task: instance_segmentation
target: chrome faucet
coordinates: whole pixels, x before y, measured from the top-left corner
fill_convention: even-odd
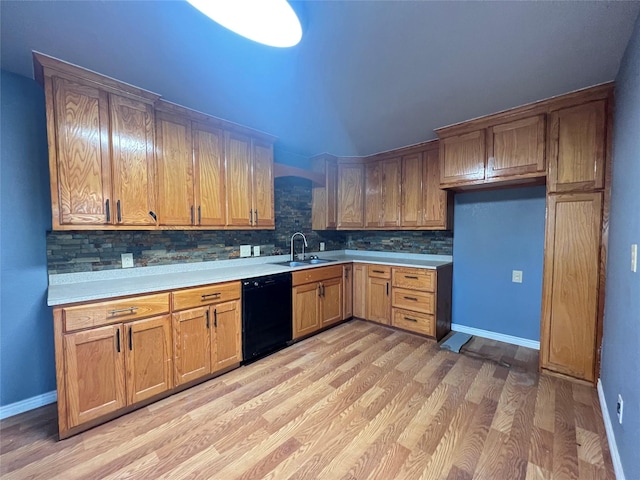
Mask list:
[[[291,261],[295,261],[294,254],[294,240],[296,236],[300,235],[302,238],[304,242],[302,250],[302,258],[304,261],[304,257],[305,247],[309,247],[305,236],[302,232],[297,232],[292,235],[290,242],[291,242]]]

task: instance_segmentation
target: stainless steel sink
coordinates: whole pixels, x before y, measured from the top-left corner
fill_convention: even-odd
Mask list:
[[[275,262],[276,265],[281,265],[291,267],[297,267],[328,263],[336,260],[324,259],[306,259],[301,261],[300,260],[292,261],[279,262]]]

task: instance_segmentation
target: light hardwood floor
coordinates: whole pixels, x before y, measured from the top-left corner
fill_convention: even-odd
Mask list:
[[[477,353],[460,355],[438,349],[436,342],[355,319],[249,365],[61,442],[57,441],[55,404],[0,421],[0,475],[3,479],[52,478],[236,479],[493,479],[606,479],[614,476],[596,391],[590,387],[537,373],[538,355],[537,351],[476,338],[468,347]]]

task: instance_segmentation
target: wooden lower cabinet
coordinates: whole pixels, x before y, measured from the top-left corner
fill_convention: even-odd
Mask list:
[[[367,272],[368,276],[366,294],[367,299],[366,304],[366,318],[372,321],[389,325],[391,322],[391,268],[387,266],[377,265],[369,265]]]
[[[331,279],[321,282],[320,313],[322,327],[330,325],[342,320],[343,314],[343,282],[341,277]]]
[[[211,354],[209,307],[200,307],[173,314],[173,336],[174,346],[175,380],[176,386],[184,384],[202,377],[211,372]]]
[[[366,303],[367,273],[367,264],[354,263],[353,268],[353,316],[359,318],[366,319]]]
[[[316,282],[308,284],[293,287],[292,295],[293,309],[293,338],[296,339],[307,335],[319,330],[321,326],[320,322],[319,307],[320,285]]]
[[[325,327],[333,324],[343,319],[343,266],[332,266],[297,272],[293,272],[292,281],[293,286],[292,295],[293,327],[293,339],[298,339],[311,334]]]
[[[343,307],[342,318],[345,319],[351,318],[353,315],[353,264],[343,265]]]
[[[229,302],[223,303],[210,307],[213,311],[213,328],[211,331],[211,352],[212,356],[211,361],[212,372],[218,371],[242,361],[242,342],[241,337],[242,329],[240,300],[236,300]]]

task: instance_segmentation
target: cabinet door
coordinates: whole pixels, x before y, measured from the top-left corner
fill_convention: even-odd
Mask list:
[[[423,196],[423,165],[422,152],[410,155],[404,156],[402,160],[401,203],[401,227],[416,227],[421,226],[422,222]],[[437,180],[439,190],[439,177]]]
[[[461,135],[444,138],[440,141],[440,181],[441,185],[451,186],[461,183],[467,183],[485,179],[485,160],[486,156],[485,145],[485,129],[473,132]]]
[[[321,299],[321,320],[322,326],[330,325],[343,319],[343,290],[342,277],[321,281],[322,294]]]
[[[351,318],[353,315],[353,264],[343,265],[343,314],[342,318],[345,319]]]
[[[142,226],[152,226],[156,224],[154,217],[156,208],[154,190],[155,180],[154,157],[154,117],[151,105],[138,101],[110,94],[111,129],[114,197],[116,204],[116,222],[121,225]]]
[[[348,229],[349,228],[360,228],[364,226],[364,169],[363,165],[357,164],[342,164],[338,166],[338,228]]]
[[[335,161],[326,161],[326,177],[325,179],[326,183],[325,187],[326,191],[326,228],[336,228],[337,224],[337,206],[338,198],[337,194],[338,176],[338,168]]]
[[[367,265],[363,264],[353,264],[353,316],[359,318],[366,319],[366,311],[367,275]]]
[[[54,132],[56,144],[56,162],[51,171],[51,183],[57,185],[52,196],[53,226],[57,224],[72,225],[102,225],[111,223],[113,218],[110,214],[111,184],[109,141],[108,94],[98,89],[54,77],[53,82],[55,112],[48,112],[50,122],[55,122]]]
[[[242,361],[241,330],[241,313],[240,300],[218,304],[211,307],[213,318],[213,328],[211,336],[211,352],[212,358],[211,363],[213,372],[217,371]]]
[[[156,112],[156,149],[158,208],[158,224],[163,225],[189,226],[195,224],[194,182],[191,123],[189,119],[167,114],[163,112]]]
[[[196,223],[203,226],[223,226],[226,222],[226,202],[224,156],[224,135],[222,130],[193,122],[192,126],[193,138],[193,149],[195,173]]]
[[[225,153],[226,157],[226,164],[225,171],[226,175],[227,211],[227,223],[231,226],[251,226],[252,214],[252,173],[251,150],[251,141],[249,137],[233,133],[227,132]]]
[[[64,335],[64,353],[66,372],[67,403],[69,428],[76,426],[126,406],[123,328],[122,323]]]
[[[173,387],[172,377],[171,320],[169,315],[136,321],[125,325],[126,337],[125,357],[126,365],[127,396],[129,405],[161,393]]]
[[[385,324],[390,324],[391,304],[390,290],[391,290],[390,280],[388,279],[373,277],[369,277],[367,287],[367,315],[365,319]]]
[[[253,142],[253,226],[267,227],[275,225],[274,214],[274,190],[273,167],[273,145],[255,140]]]
[[[486,174],[487,179],[495,177],[545,175],[546,171],[545,164],[545,115],[539,115],[532,117],[526,118],[490,127],[487,136],[488,143],[487,148],[488,154]]]
[[[380,227],[383,207],[382,196],[382,183],[381,162],[372,162],[365,165],[365,205],[364,209],[365,213],[365,219],[364,228],[375,228]]]
[[[382,201],[381,225],[388,228],[392,227],[396,228],[400,226],[400,199],[401,171],[401,158],[396,158],[381,162]]]
[[[552,112],[550,116],[549,171],[547,182],[549,192],[560,192],[594,190],[604,188],[604,168],[606,140],[605,136],[606,128],[606,100],[600,100]]]
[[[173,314],[174,359],[175,385],[180,385],[207,375],[211,372],[210,333],[211,321],[208,307],[201,307]]]
[[[549,195],[548,199],[544,270],[543,301],[543,319],[541,345],[542,367],[592,382],[595,378],[594,367],[596,344],[596,330],[598,313],[599,269],[599,257],[601,238],[602,193],[586,193],[582,194]]]
[[[314,332],[321,327],[319,311],[319,298],[321,291],[319,283],[315,282],[309,284],[301,285],[294,287],[292,292],[293,314],[293,338],[296,339]]]
[[[436,148],[423,152],[423,189],[422,193],[423,197],[423,216],[420,222],[421,226],[437,229],[446,230],[452,228],[452,219],[453,205],[452,194],[444,190],[440,189],[439,156],[439,152]]]

